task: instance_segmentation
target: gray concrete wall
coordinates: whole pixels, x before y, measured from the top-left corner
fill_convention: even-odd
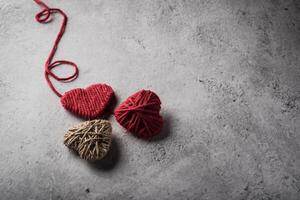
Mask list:
[[[43,76],[43,65],[59,27],[61,18],[55,15],[53,22],[47,25],[41,25],[34,20],[34,15],[41,9],[32,1],[25,0],[11,1],[0,0],[0,199],[137,199],[141,200],[156,199],[282,199],[295,200],[300,198],[300,62],[300,2],[296,0],[203,0],[153,1],[131,0],[93,0],[45,1],[51,6],[64,9],[69,17],[69,23],[56,57],[72,60],[80,66],[80,76],[76,81],[66,84],[54,83],[61,93],[76,87],[85,87],[92,83],[103,82],[110,84],[116,92],[119,103],[132,93],[142,88],[153,90],[161,96],[165,126],[160,136],[148,142],[134,137],[123,130],[112,117],[114,141],[110,153],[103,161],[92,164],[80,159],[63,145],[63,135],[68,128],[82,121],[63,109],[58,98],[48,88]],[[70,68],[60,68],[55,71],[62,76],[71,73]]]

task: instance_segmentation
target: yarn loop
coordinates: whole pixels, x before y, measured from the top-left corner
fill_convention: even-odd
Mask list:
[[[115,115],[116,119],[124,128],[140,137],[147,138],[151,137],[158,134],[161,130],[163,125],[163,118],[159,114],[161,107],[161,102],[158,96],[153,92],[149,90],[141,90],[129,97],[115,109]]]
[[[62,95],[56,90],[51,81],[49,77],[50,76],[56,80],[62,82],[69,82],[74,80],[78,77],[79,71],[77,65],[73,62],[65,60],[59,60],[52,62],[54,56],[58,47],[58,45],[65,31],[65,29],[67,25],[68,18],[66,14],[60,9],[56,8],[49,8],[45,3],[40,0],[33,0],[39,5],[44,8],[42,11],[37,14],[36,13],[35,19],[40,23],[45,24],[51,21],[51,15],[55,13],[58,13],[63,16],[63,21],[61,25],[60,30],[56,37],[54,44],[47,59],[45,63],[45,68],[44,75],[47,82],[47,83],[51,89],[57,96],[62,97]],[[74,72],[72,75],[65,77],[60,77],[54,74],[52,71],[53,68],[60,66],[61,65],[68,65],[74,68]]]

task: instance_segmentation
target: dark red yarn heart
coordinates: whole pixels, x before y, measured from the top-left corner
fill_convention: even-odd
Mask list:
[[[73,89],[69,91],[64,93],[64,94],[61,98],[61,102],[64,108],[70,111],[75,114],[85,118],[88,119],[94,119],[102,115],[104,111],[111,101],[113,99],[114,93],[111,87],[105,84],[95,84],[90,86],[85,89],[79,88]]]
[[[159,114],[161,107],[161,102],[158,96],[153,92],[149,90],[141,90],[129,97],[115,109],[114,113],[117,121],[125,128],[130,132],[134,133],[138,136],[146,138],[151,137],[158,134],[161,130],[163,126],[163,118]]]

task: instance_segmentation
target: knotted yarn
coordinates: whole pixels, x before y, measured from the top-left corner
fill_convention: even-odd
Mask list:
[[[149,90],[140,90],[128,98],[117,107],[114,112],[116,120],[126,129],[130,132],[138,136],[139,137],[148,138],[158,134],[161,130],[163,126],[163,118],[159,114],[161,107],[161,102],[158,96],[153,92]]]
[[[112,128],[110,122],[106,120],[93,120],[91,121],[85,121],[70,129],[67,132],[64,136],[64,144],[69,148],[73,150],[78,153],[81,158],[89,161],[93,161],[101,159],[106,155],[110,148],[111,144]]]

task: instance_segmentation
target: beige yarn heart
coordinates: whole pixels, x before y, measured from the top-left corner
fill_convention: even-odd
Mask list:
[[[64,136],[64,144],[69,148],[77,152],[81,158],[87,160],[92,161],[102,159],[106,155],[109,150],[111,145],[111,141],[112,129],[110,122],[106,120],[93,120],[91,121],[85,121],[70,129],[67,132]]]

